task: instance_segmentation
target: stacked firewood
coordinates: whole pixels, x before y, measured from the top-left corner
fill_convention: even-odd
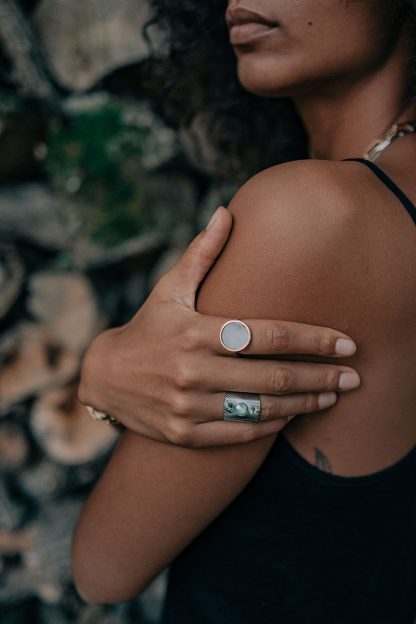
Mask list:
[[[15,2],[0,1],[0,576],[0,621],[4,624],[44,623],[49,624],[124,624],[156,621],[163,594],[163,577],[139,600],[116,606],[87,606],[75,592],[69,566],[71,534],[83,502],[105,466],[119,435],[115,428],[95,422],[76,398],[81,357],[92,337],[106,327],[126,321],[143,302],[156,276],[190,239],[195,193],[193,176],[179,160],[176,136],[159,123],[143,100],[121,102],[115,93],[96,92],[95,83],[127,64],[135,77],[146,54],[140,34],[146,11],[144,2],[107,0],[64,3],[57,0]],[[102,138],[102,145],[93,146],[104,167],[95,177],[82,162],[71,160],[73,149],[86,152],[92,144],[76,128],[86,120],[85,114],[90,114],[86,125],[96,130],[101,120],[118,121],[113,132]],[[103,192],[105,170],[117,170],[117,176]],[[129,191],[119,200],[112,195],[112,184]],[[139,138],[143,141],[132,152],[128,146]],[[173,192],[168,188],[176,174],[179,180]],[[118,221],[111,220],[111,213],[122,214]]]
[[[117,429],[94,421],[76,397],[82,355],[93,337],[105,328],[126,322],[144,301],[156,279],[173,264],[191,238],[220,203],[225,203],[233,189],[214,181],[193,159],[186,135],[176,136],[152,111],[139,80],[148,53],[140,30],[147,16],[146,1],[129,0],[0,0],[0,618],[1,624],[126,624],[155,623],[161,606],[165,577],[161,576],[145,595],[130,603],[116,606],[90,606],[77,597],[71,578],[69,561],[71,534],[83,502],[105,466],[119,435]]]
[[[85,605],[76,594],[71,579],[69,561],[71,534],[83,501],[104,467],[119,434],[115,428],[94,421],[77,399],[77,386],[82,355],[93,336],[116,320],[120,310],[126,313],[146,297],[146,284],[152,282],[152,273],[163,259],[167,243],[157,232],[130,240],[95,256],[84,270],[60,266],[64,255],[68,263],[67,232],[57,219],[53,196],[43,184],[22,184],[0,190],[0,380],[0,622],[86,622],[120,624],[146,622],[142,604],[150,604],[155,614],[154,594],[161,591],[161,581],[137,604],[103,608]],[[30,603],[31,618],[23,610]]]

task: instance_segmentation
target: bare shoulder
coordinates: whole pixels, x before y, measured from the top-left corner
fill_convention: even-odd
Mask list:
[[[327,228],[340,224],[344,226],[353,221],[395,220],[396,215],[406,229],[409,224],[404,210],[400,210],[397,198],[368,167],[357,161],[329,161],[312,159],[291,162],[268,168],[251,178],[239,189],[230,205],[230,209],[236,216],[243,215],[246,220],[250,211],[253,218],[258,217],[274,216],[278,219],[285,215],[293,221],[299,220],[299,225],[324,220]],[[401,169],[393,171],[393,177],[400,187],[402,182],[406,183],[402,189],[414,199],[414,190]],[[397,180],[397,172],[401,174]],[[410,180],[414,179],[411,173]]]
[[[332,306],[335,297],[343,295],[348,287],[367,294],[361,305],[368,304],[370,310],[372,301],[368,293],[374,294],[374,302],[379,302],[381,296],[388,293],[406,302],[405,290],[410,284],[416,259],[415,228],[397,198],[368,168],[357,162],[305,160],[280,165],[264,170],[246,182],[234,196],[228,207],[234,218],[234,228],[225,257],[241,258],[243,253],[256,268],[257,276],[270,276],[278,271],[280,289],[283,285],[302,287],[302,291],[311,295],[305,310],[312,309],[313,288],[325,289],[325,284],[330,285],[333,296],[325,300]],[[353,303],[350,298],[345,308],[346,313]],[[321,300],[320,311],[325,312],[325,306]]]
[[[234,218],[237,231],[244,224],[250,228],[254,227],[267,245],[267,233],[274,237],[284,229],[285,241],[292,236],[302,239],[304,245],[313,245],[320,241],[324,242],[336,236],[343,236],[344,240],[349,225],[353,226],[360,217],[362,202],[362,192],[367,183],[366,176],[358,176],[355,167],[349,167],[350,163],[328,161],[307,160],[288,163],[268,168],[250,179],[237,192],[229,206]]]
[[[281,202],[290,201],[296,212],[305,207],[305,202],[311,202],[318,210],[333,206],[334,200],[337,207],[353,207],[356,194],[351,186],[351,181],[356,178],[356,169],[351,167],[351,163],[332,161],[315,160],[311,159],[291,162],[274,166],[264,170],[251,178],[242,186],[233,199],[233,204],[238,204],[239,210],[244,209],[247,200],[251,200],[254,194],[265,208],[270,207],[278,197]],[[319,217],[319,212],[314,214]]]
[[[227,281],[229,292],[234,291],[236,282],[256,295],[257,306],[250,306],[244,313],[256,315],[262,310],[265,316],[318,323],[326,318],[322,295],[332,293],[327,305],[332,304],[340,285],[340,271],[347,280],[346,270],[353,247],[361,244],[365,249],[366,227],[362,223],[358,193],[352,187],[352,173],[347,163],[308,160],[292,162],[267,169],[248,180],[236,193],[228,207],[233,216],[233,230],[229,241],[221,256],[221,260],[211,273],[203,294],[205,303],[210,290],[209,286],[220,271],[222,279]],[[320,292],[319,310],[321,319],[314,312],[314,302]],[[214,311],[216,303],[216,291],[212,288],[212,307],[204,312]]]

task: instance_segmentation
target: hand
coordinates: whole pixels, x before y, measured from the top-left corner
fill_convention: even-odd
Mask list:
[[[144,304],[126,325],[104,331],[93,340],[83,359],[79,396],[80,401],[117,418],[125,427],[152,439],[193,448],[234,444],[251,441],[280,431],[294,415],[318,411],[336,403],[336,391],[352,389],[360,384],[358,374],[349,367],[316,363],[243,358],[226,351],[219,342],[219,329],[229,319],[199,314],[195,309],[196,294],[198,287],[225,245],[232,227],[232,216],[221,206],[209,226],[194,239],[180,260],[157,284]],[[349,337],[333,329],[288,322],[243,318],[252,331],[252,341],[243,353],[249,356],[299,354],[330,357],[343,357],[354,354],[356,347]],[[261,395],[262,409],[260,423],[240,423],[223,421],[223,404],[225,391],[257,393]]]

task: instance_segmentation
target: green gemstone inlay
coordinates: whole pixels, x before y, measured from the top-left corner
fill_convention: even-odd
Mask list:
[[[238,403],[236,407],[236,413],[240,416],[242,417],[247,416],[249,410],[247,404],[243,403]]]
[[[236,408],[234,404],[230,402],[227,402],[226,407],[226,412],[230,414],[234,413],[236,410]]]

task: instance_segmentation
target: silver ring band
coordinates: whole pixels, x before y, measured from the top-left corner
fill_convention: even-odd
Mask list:
[[[251,422],[259,422],[261,415],[261,402],[259,394],[243,393],[236,393],[228,392],[225,394],[224,405],[224,420],[230,421]]]

